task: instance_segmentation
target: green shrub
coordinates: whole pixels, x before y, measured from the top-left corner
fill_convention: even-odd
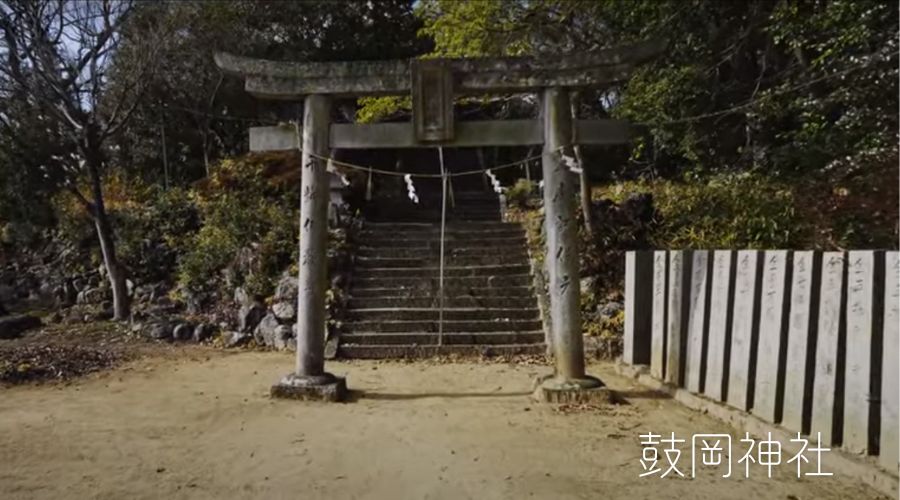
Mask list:
[[[655,228],[649,235],[650,244],[655,248],[668,249],[762,248],[791,248],[808,236],[808,230],[795,214],[795,200],[790,187],[758,173],[718,174],[704,180],[678,181],[663,180],[627,182],[604,189],[601,194],[619,203],[634,193],[652,193],[657,216]]]
[[[117,175],[106,177],[103,184],[104,204],[116,237],[116,249],[119,260],[129,271],[130,277],[142,282],[165,279],[175,268],[177,254],[184,242],[185,236],[197,231],[199,222],[196,209],[187,190],[177,187],[164,191],[160,186],[144,184],[139,180]],[[61,192],[53,201],[57,222],[56,229],[63,242],[78,248],[91,249],[91,262],[86,262],[75,257],[72,262],[63,262],[74,271],[83,271],[89,267],[94,268],[102,261],[96,241],[96,230],[92,220],[82,206],[67,192]]]
[[[175,271],[177,256],[194,233],[198,230],[199,222],[197,209],[191,199],[187,190],[177,187],[165,190],[158,186],[153,186],[139,192],[141,198],[133,203],[117,205],[110,215],[116,231],[118,256],[131,272],[132,277],[142,282],[165,280]]]
[[[525,179],[519,179],[515,184],[506,190],[505,195],[507,203],[510,206],[524,209],[528,207],[532,198],[532,194],[534,191],[534,184],[532,181]]]
[[[250,293],[266,295],[272,292],[276,278],[296,259],[299,185],[288,178],[296,171],[293,159],[277,155],[251,155],[225,161],[216,166],[210,177],[190,188],[175,187],[168,189],[119,176],[111,176],[104,181],[104,200],[115,232],[118,256],[136,282],[177,281],[177,296],[218,291],[225,285],[244,285]],[[101,262],[93,222],[73,196],[63,193],[54,200],[59,235],[66,243],[91,251],[91,259],[74,258],[73,270],[80,271],[97,266]]]
[[[272,184],[264,175],[272,162],[265,156],[250,156],[222,161],[205,184],[192,192],[192,198],[199,212],[202,228],[188,239],[178,265],[178,285],[183,292],[200,293],[215,291],[225,285],[244,285],[251,294],[269,295],[280,272],[290,264],[297,248],[298,220],[299,204],[295,202],[299,193],[295,189]]]

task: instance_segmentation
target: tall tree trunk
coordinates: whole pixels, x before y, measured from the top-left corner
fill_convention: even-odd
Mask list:
[[[581,171],[579,175],[580,183],[580,189],[581,207],[583,214],[584,224],[585,230],[588,236],[592,236],[593,232],[593,220],[591,206],[591,185],[587,167],[584,163],[580,147],[578,144],[577,127],[578,113],[579,93],[573,91],[570,101],[570,107],[573,129],[573,153]]]
[[[162,155],[164,175],[164,189],[167,190],[169,189],[169,173],[168,169],[167,148],[165,126],[165,118],[162,114],[160,121],[160,137],[162,149]]]
[[[116,253],[115,236],[107,214],[105,210],[100,173],[102,161],[102,154],[96,149],[89,146],[85,150],[86,166],[90,173],[93,197],[92,214],[100,245],[103,259],[113,296],[113,319],[121,321],[129,319],[130,315],[130,299],[128,295],[126,270],[120,265]]]
[[[113,316],[115,320],[127,320],[130,316],[130,300],[127,289],[126,272],[119,263],[116,255],[114,235],[106,214],[104,210],[98,210],[95,217],[95,226],[100,244],[105,266],[111,287],[113,299]]]
[[[591,185],[588,170],[585,165],[581,153],[580,146],[574,144],[573,149],[576,160],[581,168],[581,171],[579,175],[580,179],[581,207],[583,214],[585,229],[588,236],[593,236],[593,219],[591,197]]]

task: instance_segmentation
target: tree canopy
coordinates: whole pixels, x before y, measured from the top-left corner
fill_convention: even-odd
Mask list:
[[[758,167],[785,172],[823,169],[833,162],[887,153],[896,154],[898,87],[897,2],[841,0],[817,1],[760,1],[714,2],[698,0],[598,0],[476,1],[424,0],[416,11],[425,24],[420,33],[435,40],[434,56],[534,55],[548,57],[585,51],[648,38],[667,39],[669,49],[653,63],[641,68],[623,86],[584,96],[585,106],[630,120],[647,130],[635,151],[636,165],[647,165],[662,173],[674,170],[751,168]]]
[[[614,116],[632,121],[641,132],[626,163],[613,167],[618,174],[666,176],[700,175],[704,172],[758,170],[780,175],[828,175],[838,169],[851,175],[866,165],[896,163],[898,88],[897,0],[745,0],[729,2],[694,0],[405,0],[329,2],[266,2],[238,0],[229,2],[94,3],[99,6],[129,5],[129,16],[113,17],[112,46],[104,59],[102,84],[71,93],[67,101],[98,119],[108,165],[148,182],[168,186],[186,185],[208,176],[211,163],[246,152],[246,128],[260,118],[283,119],[296,116],[297,108],[264,104],[248,96],[237,79],[223,77],[213,64],[212,53],[219,50],[272,59],[320,61],[426,57],[468,57],[510,55],[548,57],[583,52],[649,38],[664,38],[668,44],[665,53],[618,86],[582,93],[580,113],[590,116]],[[41,218],[46,224],[52,213],[42,202],[66,182],[61,170],[46,167],[72,157],[76,144],[62,139],[69,120],[54,107],[37,114],[10,70],[0,73],[0,219],[8,221]],[[5,35],[0,50],[6,69],[21,68],[22,78],[35,78],[37,66],[22,65],[11,44],[28,11],[39,17],[81,3],[58,0],[28,2],[0,1]],[[338,102],[341,119],[379,120],[408,105],[407,97]],[[38,87],[52,93],[54,87],[34,79]],[[150,44],[155,32],[167,35]]]

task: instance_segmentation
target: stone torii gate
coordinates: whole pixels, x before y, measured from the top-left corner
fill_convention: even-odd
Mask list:
[[[542,161],[552,341],[557,373],[543,380],[535,394],[549,401],[582,400],[606,393],[600,380],[585,374],[580,308],[579,264],[575,212],[577,178],[562,161],[562,149],[572,146],[576,136],[578,144],[616,144],[628,141],[629,125],[617,120],[573,120],[570,105],[570,90],[605,85],[626,79],[637,65],[654,57],[664,48],[661,42],[649,41],[632,45],[558,58],[527,58],[423,59],[349,62],[277,62],[217,53],[214,61],[223,72],[244,77],[247,92],[264,100],[303,101],[301,227],[296,371],[272,387],[272,395],[305,399],[342,400],[346,391],[345,381],[324,371],[326,261],[329,185],[326,163],[330,149],[355,148],[404,148],[438,146],[461,147],[543,145]],[[455,95],[537,92],[541,97],[540,120],[518,120],[454,122],[453,105]],[[412,94],[413,123],[345,124],[331,123],[331,98]],[[250,129],[250,146],[253,151],[294,150],[298,147],[296,128],[256,127]]]

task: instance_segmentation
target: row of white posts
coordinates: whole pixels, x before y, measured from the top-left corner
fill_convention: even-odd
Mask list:
[[[898,431],[898,374],[900,307],[900,257],[896,251],[852,251],[848,252],[725,250],[627,252],[626,261],[626,314],[623,361],[634,365],[649,364],[651,376],[747,412],[792,431],[807,434],[821,433],[823,442],[857,453],[880,456],[879,462],[890,471],[897,472],[900,435]]]

